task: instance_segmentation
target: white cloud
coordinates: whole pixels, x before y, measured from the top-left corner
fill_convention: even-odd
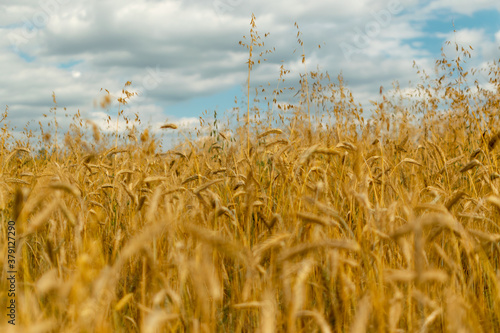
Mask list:
[[[470,15],[477,11],[488,9],[495,9],[500,11],[500,3],[495,0],[478,0],[474,1],[462,0],[435,0],[430,2],[426,9],[427,12],[433,12],[439,10],[449,10],[453,12],[468,15]]]
[[[0,101],[10,106],[12,122],[21,128],[27,120],[37,120],[53,106],[51,94],[55,91],[59,106],[67,106],[73,112],[79,109],[84,118],[98,118],[103,115],[93,109],[92,102],[99,97],[101,88],[108,88],[117,98],[126,81],[132,81],[131,91],[138,91],[142,95],[131,100],[127,112],[140,112],[143,120],[163,121],[167,118],[192,124],[198,118],[192,114],[169,114],[170,106],[194,98],[219,93],[237,85],[246,85],[248,51],[237,44],[244,34],[248,37],[251,12],[256,13],[258,34],[270,33],[264,48],[277,47],[274,52],[265,56],[268,61],[254,67],[251,77],[252,88],[269,83],[274,89],[281,64],[292,70],[283,86],[296,85],[300,73],[305,71],[301,60],[302,48],[297,44],[295,21],[300,26],[308,70],[315,70],[318,65],[334,78],[341,70],[353,93],[364,103],[376,97],[379,85],[389,86],[394,79],[402,83],[417,78],[411,64],[414,59],[432,66],[431,56],[425,46],[425,23],[443,12],[468,14],[487,9],[500,10],[498,1],[433,1],[424,6],[415,0],[400,0],[399,5],[404,11],[391,14],[386,23],[379,21],[381,13],[388,10],[390,3],[399,4],[395,1],[368,0],[347,2],[331,1],[239,1],[219,0],[226,5],[223,12],[214,9],[214,1],[188,0],[183,1],[91,0],[84,3],[59,0],[60,5],[48,13],[36,0],[4,0],[0,12],[0,34],[9,37],[0,39]],[[499,58],[500,31],[494,36],[483,29],[471,27],[452,34],[437,35],[442,40],[455,38],[473,46],[483,59]],[[358,31],[366,35],[366,27],[380,25],[363,47],[355,46]],[[343,42],[354,46],[356,51],[349,62],[340,46]],[[36,25],[37,13],[45,13],[48,19],[44,25]],[[14,40],[21,41],[16,54],[10,42]],[[37,30],[29,31],[26,21],[31,21]]]

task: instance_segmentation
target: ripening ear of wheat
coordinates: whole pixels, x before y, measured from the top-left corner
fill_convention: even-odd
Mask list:
[[[168,124],[163,125],[159,128],[166,129],[176,129],[178,128],[177,125],[173,124],[174,123],[170,123]]]
[[[443,77],[424,94],[453,106],[452,112],[440,112],[414,95],[400,101],[393,96],[405,96],[398,90],[375,106],[369,122],[339,76],[337,85],[327,81],[327,74],[313,72],[308,75],[311,86],[304,79],[298,102],[260,122],[259,105],[247,106],[247,119],[237,129],[202,120],[199,140],[194,140],[185,130],[170,122],[159,127],[183,135],[185,140],[167,152],[161,152],[156,130],[132,128],[118,145],[118,129],[110,135],[75,115],[75,123],[61,146],[42,128],[38,150],[27,141],[8,147],[8,129],[2,130],[0,205],[2,217],[16,221],[17,322],[23,331],[94,332],[191,332],[198,331],[265,332],[467,331],[499,332],[500,323],[500,266],[499,120],[493,108],[498,106],[498,94],[482,90],[466,90]],[[249,71],[257,58],[258,36],[252,19]],[[8,306],[6,271],[0,281],[1,307]],[[450,71],[447,58],[437,62],[438,78]],[[7,249],[7,226],[2,223],[1,247]],[[314,117],[314,106],[323,106],[327,117]],[[500,69],[498,65],[491,70],[497,86]],[[121,105],[134,95],[124,90]],[[10,328],[5,322],[0,323],[2,332]],[[275,98],[283,92],[278,89],[270,93]],[[471,100],[484,101],[485,105],[471,104]],[[416,118],[413,109],[424,113]],[[6,266],[7,255],[0,256]],[[111,102],[109,93],[103,102]],[[251,123],[251,111],[257,114]]]

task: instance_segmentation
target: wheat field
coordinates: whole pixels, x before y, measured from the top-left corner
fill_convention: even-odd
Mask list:
[[[395,85],[390,96],[381,94],[381,99],[364,112],[342,81],[325,84],[327,73],[310,72],[302,77],[298,103],[269,110],[251,106],[251,71],[257,56],[252,46],[259,42],[253,29],[249,43],[248,108],[241,110],[237,128],[205,122],[198,138],[185,134],[174,148],[164,150],[151,129],[129,134],[107,133],[75,114],[73,126],[58,143],[58,133],[42,132],[39,137],[39,150],[29,139],[12,141],[7,127],[8,111],[3,115],[0,190],[2,273],[0,284],[0,307],[8,307],[7,252],[7,220],[16,222],[16,327],[1,322],[1,331],[53,332],[500,332],[500,143],[500,64],[492,64],[489,74],[491,90],[481,88],[462,67],[470,49],[457,46],[458,57],[438,59],[433,75],[417,70],[423,81],[407,96]],[[181,130],[174,124],[162,124],[162,132],[177,133]],[[134,96],[125,89],[120,106]],[[276,99],[282,91],[279,87],[270,94]]]

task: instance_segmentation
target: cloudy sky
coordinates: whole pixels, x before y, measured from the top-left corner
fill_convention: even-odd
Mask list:
[[[207,110],[210,115],[216,109],[220,114],[234,106],[235,97],[242,101],[246,81],[248,51],[238,43],[249,34],[251,14],[255,13],[257,30],[262,37],[269,32],[264,48],[275,48],[264,63],[255,67],[252,76],[252,86],[268,84],[276,85],[281,65],[293,72],[288,76],[291,86],[305,70],[301,60],[302,48],[298,48],[296,21],[301,31],[308,70],[318,68],[334,77],[341,72],[355,97],[362,102],[377,98],[380,85],[388,88],[395,79],[403,85],[418,79],[412,64],[414,60],[423,67],[431,68],[446,39],[474,47],[472,63],[478,65],[500,58],[500,2],[496,0],[435,0],[431,1],[399,0],[308,1],[286,0],[265,1],[261,0],[89,0],[85,1],[55,0],[3,0],[0,6],[0,105],[3,110],[8,104],[10,124],[21,130],[29,120],[36,124],[53,107],[52,92],[56,94],[58,108],[66,107],[71,114],[79,110],[83,117],[103,124],[107,113],[115,118],[117,108],[102,109],[94,105],[104,95],[100,88],[106,88],[116,97],[127,81],[132,81],[131,91],[137,91],[140,95],[132,100],[125,111],[130,114],[139,113],[143,122],[158,127],[166,121],[192,124]]]

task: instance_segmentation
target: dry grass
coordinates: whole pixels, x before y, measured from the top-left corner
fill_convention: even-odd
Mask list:
[[[309,72],[310,87],[291,110],[250,125],[249,118],[228,140],[230,128],[202,141],[188,140],[164,154],[159,152],[157,139],[147,131],[121,145],[91,124],[93,138],[86,142],[81,121],[66,135],[63,148],[44,134],[40,141],[48,150],[44,156],[23,141],[8,148],[8,132],[3,132],[0,191],[2,263],[6,268],[6,222],[12,218],[17,224],[17,322],[24,332],[216,332],[348,332],[500,332],[500,216],[498,131],[500,90],[498,66],[491,76],[497,92],[469,89],[461,65],[445,59],[438,61],[436,80],[427,77],[411,99],[401,100],[384,95],[383,102],[375,105],[369,123],[341,81],[337,84],[322,84],[324,75]],[[0,281],[0,307],[7,307],[7,288],[5,268]],[[332,118],[331,125],[312,115],[307,105]],[[176,130],[174,123],[162,128]],[[4,316],[2,331],[8,330]],[[420,90],[427,97],[416,98]]]

